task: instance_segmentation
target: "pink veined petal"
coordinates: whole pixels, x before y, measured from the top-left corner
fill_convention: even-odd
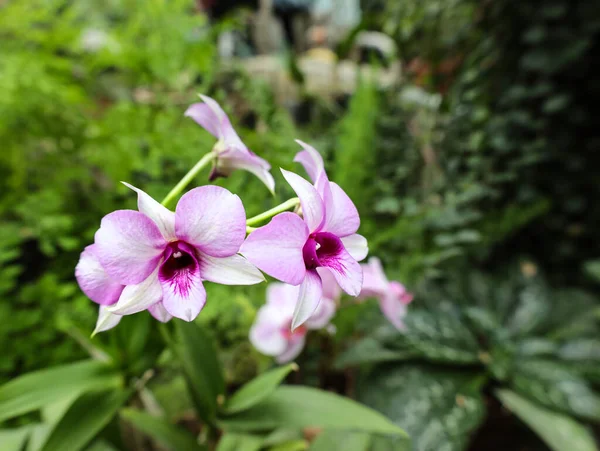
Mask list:
[[[101,305],[110,305],[116,303],[125,286],[111,279],[101,265],[95,253],[95,245],[92,244],[86,247],[81,254],[80,259],[75,269],[75,276],[82,291],[93,301]]]
[[[329,186],[331,193],[331,200],[325,198],[326,204],[326,221],[322,228],[322,231],[330,232],[340,237],[343,237],[354,234],[358,229],[360,225],[360,218],[356,207],[346,193],[334,182],[329,182]]]
[[[326,233],[321,233],[317,235],[317,239],[323,235],[327,235],[326,241],[321,241],[325,244],[321,247],[322,251],[319,255],[320,265],[328,268],[343,291],[352,296],[356,296],[360,293],[363,282],[363,275],[361,265],[348,253],[338,237],[339,245],[335,246],[331,243],[335,238],[334,234]],[[325,253],[326,248],[331,249]]]
[[[316,310],[322,296],[322,284],[321,279],[316,270],[307,270],[304,280],[300,286],[299,294],[292,321],[292,331],[294,330],[306,322]]]
[[[367,264],[361,265],[363,269],[363,286],[360,294],[361,298],[372,297],[379,297],[384,295],[389,289],[389,283],[387,277],[386,277],[379,259],[375,257],[371,257]]]
[[[341,287],[340,287],[335,278],[329,269],[325,267],[320,267],[316,269],[322,280],[323,293],[323,297],[336,301],[339,299],[342,293]]]
[[[287,340],[283,333],[282,327],[275,318],[277,311],[265,305],[259,309],[254,323],[250,330],[249,339],[253,346],[262,353],[266,355],[275,356],[279,355],[285,351],[287,344]]]
[[[94,330],[92,334],[92,337],[101,332],[106,331],[115,327],[119,323],[123,316],[114,314],[109,312],[106,306],[100,305],[99,312],[97,322]]]
[[[276,360],[279,364],[281,364],[289,362],[296,358],[301,352],[303,350],[305,343],[305,334],[301,335],[293,335],[287,344],[287,348],[281,354],[277,355]]]
[[[214,136],[219,139],[228,140],[237,140],[241,142],[231,124],[227,115],[216,101],[208,96],[200,95],[204,103],[196,103],[191,105],[183,115],[191,118],[196,122]]]
[[[219,258],[200,253],[198,257],[199,258],[200,272],[202,279],[212,282],[227,285],[253,285],[265,281],[264,276],[256,267],[243,257],[239,255],[235,255],[228,257]]]
[[[206,303],[206,292],[201,280],[199,268],[196,266],[177,271],[173,274],[167,274],[162,271],[158,275],[162,286],[163,296],[163,305],[167,312],[173,316],[189,322],[193,321],[198,315]]]
[[[166,242],[157,225],[148,217],[141,212],[130,210],[119,210],[105,216],[102,220],[100,229],[95,233],[95,252],[100,262],[110,277],[124,285],[132,285],[140,283],[152,273],[158,264]]]
[[[253,231],[241,246],[240,253],[261,270],[273,277],[289,284],[298,285],[303,281],[306,270],[302,250],[309,234],[307,226],[298,215],[290,212],[284,212],[274,217],[268,224]]]
[[[333,300],[323,296],[320,301],[318,307],[305,324],[307,328],[312,329],[320,329],[326,327],[329,323],[333,317],[336,311],[336,302]]]
[[[142,190],[137,188],[130,184],[125,182],[120,182],[138,194],[138,210],[147,216],[156,224],[166,241],[172,241],[176,239],[175,232],[175,214],[162,205]]]
[[[266,295],[268,305],[273,305],[281,317],[287,317],[289,322],[292,316],[297,301],[299,292],[299,286],[290,285],[290,284],[274,282],[268,285]]]
[[[148,308],[149,313],[156,319],[161,322],[165,323],[169,321],[173,318],[166,310],[163,305],[161,301]]]
[[[322,198],[314,187],[306,180],[294,173],[281,169],[282,174],[300,199],[303,217],[311,233],[320,230],[325,221],[325,209]]]
[[[381,297],[379,302],[381,310],[386,317],[397,329],[402,330],[404,329],[404,325],[403,320],[406,314],[406,305],[397,297],[392,293],[390,292],[385,295]]]
[[[368,244],[366,238],[361,235],[357,234],[353,234],[348,236],[342,237],[341,240],[345,248],[356,261],[360,261],[364,259],[368,254]]]
[[[147,279],[136,285],[129,285],[125,287],[117,303],[108,308],[110,312],[121,315],[127,315],[136,313],[147,309],[161,300],[162,296],[162,289],[158,277],[159,267],[157,266],[155,270]]]
[[[175,215],[175,230],[178,238],[196,247],[206,254],[215,257],[226,257],[236,254],[245,238],[246,230],[246,220],[245,211],[240,198],[223,188],[216,186],[204,186],[193,189],[184,195],[177,204]]]
[[[253,154],[247,153],[233,153],[231,156],[227,153],[220,157],[218,165],[223,167],[226,173],[236,169],[246,170],[256,176],[268,189],[273,194],[274,192],[275,182],[273,177],[269,171],[270,167],[269,163],[265,160]]]
[[[300,140],[295,141],[305,149],[297,153],[293,161],[298,162],[302,164],[313,183],[316,183],[318,177],[324,170],[324,164],[323,159],[319,152],[316,149]]]

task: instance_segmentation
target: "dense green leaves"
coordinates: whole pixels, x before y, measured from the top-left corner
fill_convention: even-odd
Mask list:
[[[32,426],[23,426],[25,427],[10,429],[0,429],[0,443],[2,446],[3,451],[21,451],[27,440],[32,430]]]
[[[174,350],[182,365],[190,393],[200,417],[207,421],[211,422],[215,420],[217,409],[217,398],[224,393],[224,381],[221,368],[212,339],[197,323],[186,323],[179,320],[176,324],[177,332],[177,341],[173,344]]]
[[[553,451],[598,451],[593,437],[587,429],[571,417],[545,409],[509,390],[498,390],[496,393],[506,408],[510,410],[537,433]]]
[[[162,446],[171,451],[187,450],[194,451],[201,451],[206,448],[201,446],[193,435],[186,431],[168,422],[164,419],[151,416],[147,413],[134,409],[123,409],[120,414],[123,419],[130,423],[138,430],[149,436]]]
[[[73,403],[52,429],[40,451],[77,451],[81,449],[108,424],[131,395],[130,391],[118,390],[84,394]]]
[[[239,412],[248,409],[261,401],[270,395],[286,377],[290,372],[298,369],[296,364],[292,363],[282,367],[274,369],[260,375],[249,382],[241,388],[229,399],[224,407],[225,413],[230,414]]]
[[[414,450],[432,449],[463,450],[467,446],[470,435],[485,418],[485,407],[480,390],[484,379],[481,374],[465,371],[437,369],[432,367],[401,364],[388,364],[376,368],[358,387],[358,400],[381,412],[409,433]]]
[[[89,390],[98,390],[110,387],[117,387],[121,382],[121,377],[115,370],[102,363],[93,361],[84,361],[78,363],[47,369],[25,375],[15,379],[0,387],[0,421],[37,409],[77,393],[82,393]]]
[[[406,435],[401,429],[394,425],[382,415],[350,399],[331,393],[308,387],[294,386],[281,386],[259,404],[245,411],[222,419],[222,425],[226,430],[237,431],[256,431],[287,427],[300,428],[314,426],[336,429],[358,430],[386,434]]]
[[[263,437],[247,434],[241,434],[229,432],[223,435],[219,441],[216,451],[257,451],[261,449],[264,440]]]

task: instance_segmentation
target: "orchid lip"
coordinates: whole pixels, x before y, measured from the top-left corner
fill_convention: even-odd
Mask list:
[[[314,269],[318,267],[324,266],[320,260],[324,258],[329,259],[336,256],[341,250],[343,246],[339,237],[327,232],[318,232],[310,235],[303,248],[303,255],[305,264],[307,269]]]
[[[193,247],[182,241],[175,241],[168,244],[164,254],[164,262],[161,267],[159,273],[159,278],[162,283],[168,283],[175,284],[182,294],[187,293],[188,289],[190,275],[198,271],[199,265],[196,253]]]

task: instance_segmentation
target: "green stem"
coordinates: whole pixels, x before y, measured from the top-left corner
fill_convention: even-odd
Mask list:
[[[293,208],[299,204],[299,200],[297,197],[288,200],[285,202],[265,212],[248,219],[246,222],[247,226],[252,226],[257,224],[276,215],[277,214]]]
[[[206,166],[214,160],[215,156],[214,152],[209,152],[201,158],[179,182],[167,195],[162,201],[162,205],[166,206],[179,195],[200,171]]]

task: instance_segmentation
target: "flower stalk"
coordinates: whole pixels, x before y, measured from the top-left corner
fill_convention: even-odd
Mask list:
[[[216,155],[211,151],[202,157],[188,172],[167,195],[162,201],[161,205],[166,206],[174,200],[189,184],[199,172],[216,158]]]
[[[251,218],[247,219],[246,224],[248,226],[253,226],[258,224],[278,214],[288,210],[297,206],[300,202],[298,197],[294,197],[273,208]],[[251,227],[247,227],[247,229],[253,229],[248,231],[248,233],[254,229]]]

